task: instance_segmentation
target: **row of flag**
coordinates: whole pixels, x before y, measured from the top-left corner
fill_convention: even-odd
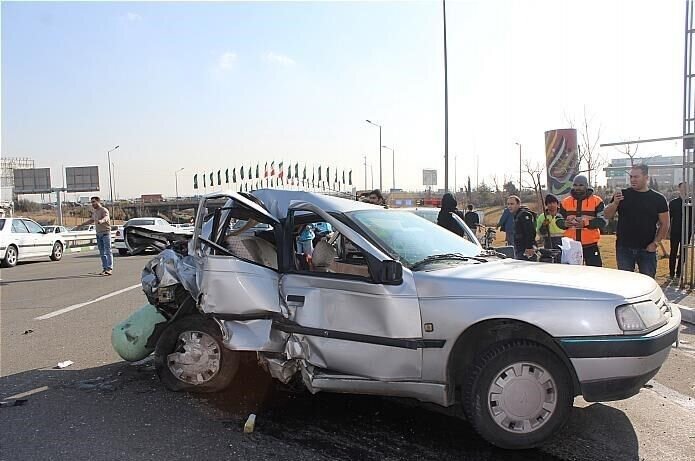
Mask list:
[[[261,178],[260,163],[255,166],[255,176],[251,166],[245,171],[244,166],[240,167],[238,178],[236,168],[232,168],[230,177],[230,169],[224,169],[224,184],[234,184],[245,182],[250,182],[258,188],[266,180],[266,186],[294,185],[306,187],[321,187],[326,185],[330,187],[331,168],[326,166],[324,171],[319,165],[317,177],[315,168],[311,169],[311,180],[307,175],[307,168],[305,164],[300,179],[299,163],[292,164],[285,170],[283,161],[279,162],[277,172],[274,161],[269,165],[267,161]],[[202,173],[202,187],[205,188],[223,185],[223,171],[219,170],[216,172]],[[352,186],[352,170],[348,170],[346,179],[346,171],[342,169],[342,174],[339,179],[337,168],[333,168],[334,176],[332,185],[347,185]],[[199,174],[195,174],[193,178],[193,189],[200,189]],[[321,173],[325,171],[325,176]],[[217,184],[214,183],[217,178]]]

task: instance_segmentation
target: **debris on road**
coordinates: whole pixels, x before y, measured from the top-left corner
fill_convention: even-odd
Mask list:
[[[25,330],[23,334],[23,335],[27,335],[34,332],[32,331],[34,330],[29,329],[27,330]]]
[[[59,362],[55,368],[58,369],[63,369],[68,367],[74,364],[74,362],[70,360],[66,360],[66,361]]]
[[[254,431],[255,425],[256,415],[254,414],[250,414],[244,426],[244,433],[251,433]]]
[[[0,408],[16,406],[22,406],[26,404],[28,400],[26,399],[15,399],[17,400],[5,401],[0,402]]]

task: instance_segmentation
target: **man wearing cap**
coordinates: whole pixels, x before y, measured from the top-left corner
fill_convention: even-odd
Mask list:
[[[562,200],[560,213],[565,217],[565,236],[581,242],[583,249],[584,263],[589,266],[603,267],[598,244],[602,229],[606,226],[607,222],[604,216],[605,205],[602,199],[593,193],[593,189],[589,187],[587,177],[578,174],[574,179],[570,195]]]
[[[560,248],[566,227],[564,218],[559,212],[560,206],[559,201],[556,196],[549,194],[545,197],[545,212],[537,216],[536,227],[537,234],[543,238],[544,246],[547,249],[558,249]]]

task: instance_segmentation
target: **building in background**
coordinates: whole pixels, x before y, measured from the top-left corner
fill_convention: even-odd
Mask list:
[[[0,158],[0,202],[12,202],[16,198],[14,192],[14,169],[30,169],[35,167],[34,160],[29,158],[4,158]]]
[[[683,176],[681,156],[665,156],[658,155],[654,156],[634,158],[633,164],[645,164],[649,166],[649,173],[650,179],[655,188],[664,191],[670,190],[676,187],[682,180]],[[608,166],[604,168],[607,180],[606,184],[609,189],[621,187],[627,187],[629,184],[629,171],[631,164],[630,159],[626,157],[611,160]]]

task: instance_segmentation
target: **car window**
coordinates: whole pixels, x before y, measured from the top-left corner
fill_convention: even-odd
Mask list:
[[[5,225],[6,219],[0,219],[0,231],[2,231],[3,230]]]
[[[293,234],[295,267],[298,272],[315,274],[320,273],[364,278],[366,281],[371,279],[366,257],[363,251],[346,237],[326,225],[328,223],[316,222],[295,226]]]
[[[28,229],[30,233],[44,233],[44,228],[35,222],[30,220],[23,220],[24,223]]]
[[[15,218],[12,222],[12,232],[15,233],[26,233],[30,232],[28,230],[22,221]]]
[[[432,208],[428,209],[418,209],[413,211],[415,215],[422,217],[435,224],[437,224],[438,217],[439,213],[439,209]],[[467,240],[477,245],[479,242],[476,240],[474,240],[472,234],[475,232],[471,231],[471,233],[467,232],[464,232],[462,237]],[[456,222],[460,224],[465,225],[465,223],[461,223],[455,219]]]
[[[154,220],[152,219],[131,219],[125,224],[128,226],[141,226],[154,225]]]
[[[405,264],[412,265],[430,256],[442,254],[457,253],[471,257],[479,254],[480,248],[476,245],[437,225],[410,212],[391,210],[359,210],[347,215],[369,236],[381,246],[388,253]]]

